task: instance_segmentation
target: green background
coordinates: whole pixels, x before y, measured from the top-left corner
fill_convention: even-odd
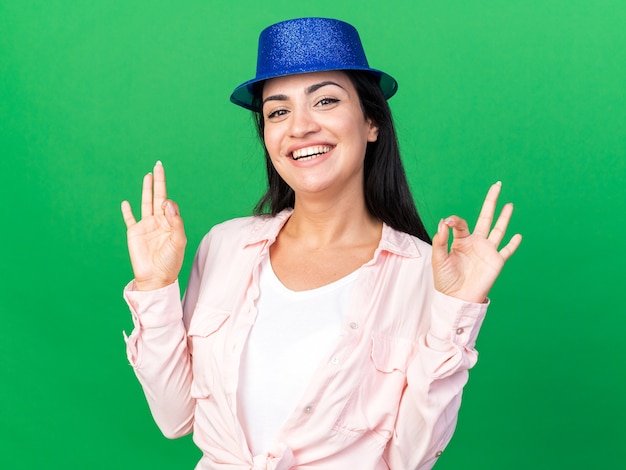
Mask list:
[[[119,203],[126,198],[137,208],[142,177],[158,158],[166,165],[171,196],[181,204],[189,239],[183,286],[199,239],[213,224],[232,217],[249,214],[263,187],[263,165],[250,114],[227,101],[233,87],[254,76],[258,32],[270,23],[299,16],[318,15],[345,19],[359,28],[371,65],[391,73],[401,85],[392,101],[405,162],[421,213],[431,234],[440,217],[455,213],[473,220],[490,183],[503,180],[503,198],[517,205],[510,233],[523,232],[524,240],[491,293],[492,305],[478,343],[481,356],[466,388],[458,429],[436,469],[557,469],[622,468],[626,459],[626,392],[624,236],[626,229],[626,3],[622,0],[497,0],[373,2],[325,0],[304,7],[293,1],[122,1],[0,0],[0,468],[192,469],[200,455],[189,437],[172,442],[159,435],[125,355],[121,330],[133,327],[120,291],[131,276]]]

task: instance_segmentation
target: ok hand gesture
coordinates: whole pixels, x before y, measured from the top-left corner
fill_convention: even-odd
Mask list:
[[[121,207],[122,213],[127,229],[127,242],[137,290],[152,290],[164,287],[174,282],[177,278],[182,266],[186,241],[183,224],[178,207],[173,201],[167,200],[167,195],[164,168],[161,163],[157,162],[152,173],[147,174],[143,180],[141,210],[141,220],[137,222],[132,212],[131,207],[128,201],[123,201]]]
[[[469,233],[468,223],[455,215],[440,221],[437,232],[433,239],[432,259],[435,288],[444,294],[471,302],[483,302],[506,262],[519,246],[523,237],[517,233],[500,251],[498,248],[503,239],[513,211],[513,204],[505,204],[493,228],[491,227],[501,186],[499,182],[491,186],[486,197],[473,233]],[[448,252],[449,228],[453,233],[453,241]]]

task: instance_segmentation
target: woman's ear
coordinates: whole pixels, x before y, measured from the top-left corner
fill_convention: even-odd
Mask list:
[[[367,123],[369,127],[367,137],[367,141],[369,142],[373,142],[377,141],[379,129],[378,125],[371,119],[367,117]]]

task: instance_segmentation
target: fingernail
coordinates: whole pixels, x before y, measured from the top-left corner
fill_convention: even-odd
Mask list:
[[[447,226],[452,226],[454,223],[454,219],[450,217],[450,218],[445,219],[445,221],[444,221]]]
[[[159,160],[157,160],[156,165],[162,165],[162,162]]]
[[[173,204],[168,201],[166,204],[167,204],[166,210],[172,215],[176,215],[176,212]]]
[[[494,184],[501,186],[502,186],[502,181],[498,181]]]

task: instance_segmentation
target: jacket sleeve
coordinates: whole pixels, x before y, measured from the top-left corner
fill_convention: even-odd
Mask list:
[[[480,304],[469,303],[435,292],[431,308],[431,318],[429,330],[418,339],[416,353],[407,367],[407,384],[401,399],[394,433],[385,450],[384,459],[392,470],[431,469],[449,442],[455,429],[463,390],[468,378],[468,370],[475,365],[478,355],[474,345],[489,303]]]
[[[178,282],[158,290],[146,292],[134,291],[134,281],[127,285],[124,291],[124,297],[130,307],[134,328],[130,336],[125,335],[127,356],[142,387],[154,419],[164,435],[169,438],[176,438],[190,433],[193,425],[194,400],[189,396],[192,376],[185,329],[182,320],[182,307]]]
[[[195,256],[186,292],[182,302],[178,281],[161,289],[146,292],[136,291],[134,281],[130,282],[124,290],[124,297],[131,311],[134,327],[130,337],[124,334],[128,359],[142,387],[155,422],[166,437],[173,439],[189,434],[193,429],[195,405],[195,400],[191,395],[191,385],[193,377],[190,353],[188,345],[187,328],[198,298],[207,255],[210,243],[210,234],[206,235],[201,243]]]

